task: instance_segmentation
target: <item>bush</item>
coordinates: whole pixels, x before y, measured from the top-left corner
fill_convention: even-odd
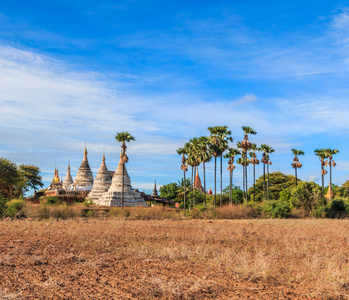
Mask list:
[[[276,218],[287,218],[291,216],[291,209],[290,205],[282,201],[278,200],[272,200],[267,202],[263,209],[263,212],[267,218],[268,217],[275,219]]]
[[[301,182],[297,187],[292,189],[290,202],[293,207],[305,209],[309,213],[316,207],[320,206],[324,206],[326,204],[326,200],[322,195],[322,191],[320,186],[313,182]]]
[[[10,218],[18,217],[22,217],[26,214],[24,214],[25,200],[13,199],[11,200],[4,205],[6,205],[5,216],[12,217]]]
[[[42,203],[44,203],[48,205],[56,205],[61,204],[61,202],[57,197],[51,196],[47,196],[49,197],[43,197],[43,199]]]
[[[6,209],[6,205],[7,199],[3,197],[0,194],[0,218],[1,218],[5,215]]]
[[[349,215],[349,200],[345,198],[341,197],[337,197],[330,203],[329,204],[327,214],[327,216],[333,218],[337,218],[348,217]]]

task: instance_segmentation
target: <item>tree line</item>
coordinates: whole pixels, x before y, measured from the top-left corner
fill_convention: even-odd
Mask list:
[[[194,179],[194,174],[201,163],[203,167],[203,175],[205,199],[204,202],[206,206],[206,180],[205,167],[207,163],[214,159],[214,196],[213,203],[214,209],[217,205],[217,159],[219,159],[220,165],[220,184],[219,205],[222,206],[222,189],[223,157],[228,159],[228,170],[230,175],[229,182],[229,204],[232,205],[233,181],[233,173],[236,168],[234,164],[235,160],[237,164],[241,165],[243,178],[242,182],[243,202],[248,203],[248,182],[247,169],[250,164],[253,166],[253,201],[256,201],[256,180],[255,175],[256,165],[263,164],[263,200],[270,200],[269,193],[270,186],[269,179],[269,167],[272,163],[270,156],[276,150],[267,144],[258,145],[249,141],[249,136],[258,134],[255,130],[249,126],[241,126],[244,134],[242,140],[236,143],[236,148],[229,147],[229,142],[233,142],[232,133],[227,126],[215,126],[213,127],[208,127],[209,135],[207,136],[195,137],[189,140],[183,147],[178,149],[177,153],[182,156],[181,170],[183,171],[183,182],[186,182],[186,173],[191,166],[191,181],[190,190],[195,190]],[[322,196],[324,196],[324,176],[327,172],[325,169],[326,165],[330,167],[330,188],[332,185],[332,169],[336,164],[333,159],[333,155],[338,154],[338,149],[317,149],[313,152],[319,157],[321,165],[322,187]],[[292,166],[295,171],[295,185],[297,188],[297,170],[303,166],[299,161],[299,156],[304,155],[303,150],[291,149],[294,156]],[[184,207],[186,207],[186,186],[183,184],[184,196]],[[261,161],[257,158],[257,152],[261,152],[262,156]],[[193,206],[195,206],[195,197],[196,193],[194,193]],[[332,193],[330,193],[330,200],[332,200]],[[237,156],[240,156],[237,160]]]

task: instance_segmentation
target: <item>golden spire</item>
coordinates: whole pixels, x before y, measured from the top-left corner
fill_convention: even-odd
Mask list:
[[[70,172],[71,167],[70,169],[70,158],[68,161],[68,168],[67,168]]]
[[[106,159],[105,158],[105,149],[103,149],[103,156],[102,160],[104,163]]]

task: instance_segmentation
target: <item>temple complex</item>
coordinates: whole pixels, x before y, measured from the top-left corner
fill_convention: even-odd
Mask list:
[[[131,185],[131,181],[124,163],[120,160],[120,161],[115,172],[108,171],[105,161],[105,156],[103,153],[102,163],[94,180],[87,156],[88,152],[85,146],[83,159],[74,182],[70,172],[70,163],[68,164],[67,173],[64,182],[62,183],[59,177],[57,169],[55,167],[54,177],[48,189],[45,193],[46,196],[53,196],[58,197],[65,201],[75,201],[78,199],[84,200],[86,198],[92,201],[94,204],[106,206],[122,206],[122,191],[124,191],[124,205],[126,207],[139,206],[143,207],[147,206],[144,197],[138,190],[134,190]],[[124,180],[124,190],[123,189],[123,178]],[[123,175],[123,168],[124,170],[124,178]]]
[[[105,161],[105,156],[103,153],[102,163],[98,172],[94,180],[93,187],[91,191],[88,195],[88,197],[93,201],[91,202],[97,203],[102,195],[104,193],[108,191],[110,187],[112,182],[112,178],[109,171],[108,170]]]

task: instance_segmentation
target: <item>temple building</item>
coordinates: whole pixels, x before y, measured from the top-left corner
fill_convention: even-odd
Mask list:
[[[122,206],[122,183],[124,178],[124,206],[126,207],[143,206],[147,206],[146,203],[141,195],[141,193],[136,190],[132,189],[130,177],[129,176],[125,165],[120,158],[119,163],[112,179],[112,182],[107,192],[103,193],[99,199],[94,201],[95,204],[103,205],[108,206]],[[124,177],[123,175],[123,167],[124,169]]]
[[[198,173],[198,168],[196,171],[196,175],[194,181],[194,188],[195,188],[201,192],[205,192],[204,188],[202,186],[201,180]]]
[[[91,191],[88,195],[88,198],[92,200],[92,202],[97,203],[102,195],[104,193],[108,191],[110,187],[112,182],[112,178],[109,171],[108,170],[105,161],[105,156],[103,153],[102,163],[96,176],[94,180],[93,186]]]
[[[70,163],[68,163],[67,173],[65,178],[63,182],[63,187],[65,190],[69,190],[73,189],[72,183],[73,185],[73,181],[70,171]]]
[[[91,191],[93,186],[93,181],[94,181],[92,172],[88,162],[87,155],[88,153],[85,145],[84,156],[81,165],[77,173],[75,181],[73,182],[73,186],[74,190],[81,191]]]
[[[54,176],[52,180],[48,189],[48,191],[57,190],[61,190],[63,189],[63,185],[59,177],[58,170],[55,166],[54,175]]]

